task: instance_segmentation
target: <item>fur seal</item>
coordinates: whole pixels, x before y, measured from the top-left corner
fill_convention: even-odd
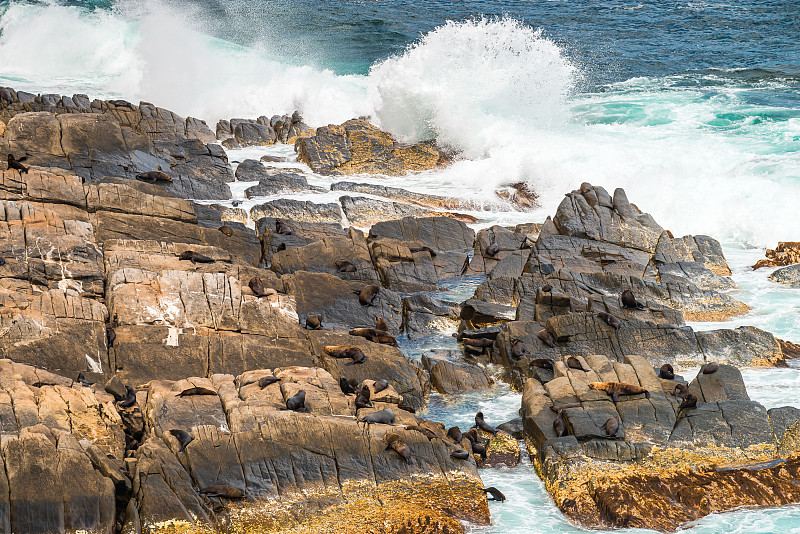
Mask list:
[[[116,107],[123,108],[127,108],[131,110],[134,110],[134,106],[129,102],[125,100],[119,99],[115,99],[117,100],[108,100],[107,102],[112,104]]]
[[[500,249],[499,245],[495,242],[492,242],[485,250],[485,255],[492,258],[496,256]]]
[[[436,258],[437,254],[434,250],[429,247],[425,246],[413,246],[409,247],[409,252],[414,253],[422,252],[424,251],[429,253],[432,258]]]
[[[606,421],[603,427],[607,435],[611,437],[615,437],[619,429],[619,419],[615,416],[610,416]]]
[[[494,343],[494,340],[489,338],[462,338],[462,343],[465,345],[478,348],[483,348],[492,347]]]
[[[182,391],[177,395],[178,397],[197,396],[213,395],[216,396],[217,392],[213,390],[207,388],[201,387],[194,387]]]
[[[255,277],[250,280],[248,285],[256,297],[261,298],[267,295],[262,281],[259,277]]]
[[[557,437],[562,437],[566,430],[565,424],[562,418],[561,412],[559,412],[554,420],[553,425],[554,430]]]
[[[354,336],[363,337],[372,342],[397,346],[397,340],[387,332],[373,328],[357,328],[349,331],[349,334]]]
[[[286,406],[288,410],[300,412],[311,412],[305,405],[305,398],[306,392],[303,390],[299,390],[296,394],[286,400]]]
[[[511,355],[512,359],[519,360],[523,355],[528,354],[528,352],[523,341],[519,339],[517,339],[512,342]]]
[[[672,394],[673,396],[678,398],[682,398],[682,399],[686,397],[688,393],[688,388],[686,385],[678,383],[674,388]]]
[[[458,426],[454,426],[449,428],[447,432],[446,436],[453,440],[454,443],[461,443],[462,439],[463,439],[463,435]]]
[[[650,392],[646,389],[642,387],[630,384],[617,382],[593,382],[588,385],[590,389],[603,391],[612,396],[613,402],[619,402],[619,395],[628,395],[645,394],[646,398],[650,399]]]
[[[291,230],[280,218],[275,220],[276,229],[276,233],[282,235],[293,235]]]
[[[465,450],[461,449],[457,449],[459,450],[451,451],[450,455],[453,459],[462,460],[468,460],[469,458],[469,453]]]
[[[552,289],[552,285],[548,284],[546,284],[541,287],[541,291],[545,293],[551,293],[553,288]]]
[[[13,96],[11,92],[8,88],[3,87],[0,91],[0,103],[7,105],[13,104]]]
[[[422,434],[430,441],[439,437],[431,430],[421,426],[415,425],[411,426],[406,426],[405,429],[418,432]]]
[[[583,368],[581,362],[575,356],[571,356],[567,358],[566,364],[568,368],[582,371],[587,372],[590,371]]]
[[[13,169],[18,170],[22,174],[28,172],[28,168],[20,163],[28,158],[24,157],[16,160],[12,153],[7,155],[8,170]]]
[[[342,261],[335,261],[335,265],[339,273],[353,273],[358,271],[355,265],[348,261],[340,260]]]
[[[305,328],[311,330],[316,330],[322,328],[322,324],[319,316],[315,315],[308,315],[306,321]]]
[[[684,409],[692,408],[696,408],[697,403],[698,399],[696,395],[692,393],[687,393],[682,403],[680,404],[679,409],[683,410]]]
[[[659,373],[659,378],[670,380],[674,379],[675,375],[673,367],[668,363],[661,366]]]
[[[177,439],[180,445],[180,448],[178,452],[185,452],[186,446],[195,439],[187,432],[183,430],[177,429],[173,429],[168,431]]]
[[[193,264],[200,263],[214,263],[213,259],[209,257],[191,250],[187,250],[182,253],[179,257],[180,260],[190,260]]]
[[[267,375],[268,376],[261,377],[258,381],[258,386],[262,389],[272,384],[280,382],[279,378],[273,376]]]
[[[555,340],[552,334],[546,329],[543,329],[538,332],[537,336],[544,345],[551,348],[555,347]]]
[[[239,499],[243,498],[245,494],[241,489],[226,485],[213,485],[200,490],[200,494],[210,497],[222,497],[230,499]]]
[[[85,372],[81,371],[78,376],[76,380],[81,386],[86,387],[90,387],[95,383],[93,382],[88,382],[85,378],[84,373]]]
[[[0,267],[5,266],[6,264],[6,259],[2,257],[0,257]]]
[[[380,331],[387,332],[389,331],[388,325],[385,320],[381,317],[376,317],[376,324],[375,328]]]
[[[491,434],[496,435],[497,431],[496,429],[485,422],[483,413],[480,410],[475,416],[475,425],[480,429]]]
[[[286,244],[283,242],[281,242],[276,248],[276,253],[279,252],[286,250]]]
[[[645,306],[641,303],[637,301],[633,293],[630,289],[625,289],[620,296],[620,301],[623,308],[629,309],[633,309],[644,310]]]
[[[124,408],[128,408],[134,406],[136,403],[136,392],[133,388],[129,386],[125,386],[127,394],[124,400],[120,401],[118,404],[119,407]]]
[[[142,181],[153,184],[160,182],[169,183],[173,182],[173,179],[166,173],[160,170],[151,171],[140,173],[136,175],[136,179]]]
[[[553,370],[553,361],[546,358],[538,358],[530,361],[530,366],[533,366],[551,370]]]
[[[384,441],[386,442],[387,446],[386,450],[393,450],[408,463],[411,456],[411,451],[408,445],[402,437],[398,434],[390,432],[384,435]]]
[[[483,492],[487,494],[492,497],[488,500],[492,500],[502,502],[506,500],[506,496],[495,487],[489,487],[487,488],[482,488]]]
[[[334,358],[350,358],[352,361],[344,365],[360,364],[365,362],[367,358],[363,351],[359,347],[351,345],[343,345],[339,346],[325,346],[324,349],[325,353]]]
[[[406,400],[402,400],[399,404],[398,402],[398,408],[404,411],[410,412],[410,413],[414,414],[416,413],[416,409],[405,401]]]
[[[353,292],[358,295],[359,301],[362,306],[368,306],[373,305],[373,302],[380,290],[380,287],[376,285],[367,285],[357,292]]]
[[[106,333],[109,347],[112,346],[115,340],[116,336],[116,334],[113,328],[109,325],[107,325],[106,328]]]
[[[353,380],[353,383],[345,377],[343,375],[339,380],[339,385],[341,390],[343,394],[347,395],[356,394],[357,390],[357,381]]]
[[[219,231],[225,235],[225,236],[230,237],[233,235],[233,230],[230,226],[226,225],[221,225],[223,226],[218,227],[218,231]]]
[[[378,393],[388,388],[388,381],[385,379],[381,379],[374,383],[373,387],[374,393]]]
[[[461,434],[473,444],[481,444],[486,443],[490,440],[481,438],[478,434],[477,428],[473,427],[468,432]]]
[[[486,460],[486,448],[483,444],[479,443],[471,442],[471,444],[473,455],[478,454],[482,459]]]
[[[561,405],[551,405],[550,408],[553,412],[559,413],[565,409],[572,408],[578,408],[582,405],[578,402],[575,403],[568,403]]]
[[[370,390],[368,386],[364,385],[356,397],[354,403],[357,409],[369,407],[374,407],[370,399],[371,394]]]
[[[390,408],[386,408],[386,409],[374,412],[370,414],[359,420],[359,422],[382,424],[392,425],[394,421],[395,417],[394,412]]]
[[[610,326],[617,330],[621,327],[621,321],[610,313],[602,312],[596,314]]]
[[[709,363],[703,367],[702,372],[704,374],[712,374],[718,371],[720,365],[716,362],[711,362]]]

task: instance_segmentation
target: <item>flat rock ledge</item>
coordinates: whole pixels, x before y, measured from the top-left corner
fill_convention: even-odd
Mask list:
[[[799,410],[789,407],[766,410],[759,403],[750,400],[738,369],[723,364],[715,374],[699,374],[688,383],[689,391],[699,399],[695,408],[679,408],[681,401],[670,394],[677,383],[687,383],[679,375],[673,380],[659,379],[652,364],[640,356],[628,356],[623,363],[598,355],[578,358],[585,371],[570,369],[561,360],[554,365],[554,379],[543,384],[534,378],[525,383],[522,408],[527,448],[538,472],[559,508],[576,524],[590,528],[648,528],[670,533],[705,515],[745,506],[774,506],[800,502],[800,463],[796,456]],[[619,382],[639,386],[649,391],[649,399],[642,394],[621,396],[617,402],[604,392],[589,388],[590,382]],[[615,434],[609,435],[606,423],[611,418],[619,423]],[[558,416],[564,423],[564,433],[558,436],[553,423]],[[557,416],[553,408],[563,407]]]

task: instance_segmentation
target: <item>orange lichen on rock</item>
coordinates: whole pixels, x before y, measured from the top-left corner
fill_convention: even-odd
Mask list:
[[[776,249],[767,249],[765,253],[768,259],[762,259],[757,261],[752,267],[754,270],[763,267],[777,267],[800,263],[800,242],[779,242]]]

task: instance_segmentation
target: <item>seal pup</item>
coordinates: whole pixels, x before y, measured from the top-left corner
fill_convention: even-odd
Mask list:
[[[516,360],[520,359],[523,355],[528,354],[528,352],[523,341],[519,339],[517,339],[512,342],[511,357]]]
[[[376,394],[388,388],[388,380],[384,379],[381,379],[374,383],[373,387],[374,391]]]
[[[541,287],[541,291],[545,293],[551,293],[553,288],[552,289],[552,285],[548,284],[546,284]]]
[[[471,347],[482,348],[492,347],[494,343],[494,340],[489,338],[462,338],[462,342],[463,344]]]
[[[673,367],[668,363],[661,366],[659,373],[659,378],[670,380],[674,379],[675,375]]]
[[[228,237],[231,237],[233,234],[233,230],[230,226],[226,225],[221,225],[223,226],[218,227],[218,231],[219,231]]]
[[[485,251],[485,255],[488,257],[493,258],[499,252],[500,248],[498,244],[496,242],[492,242],[489,246],[486,247]]]
[[[426,252],[428,252],[432,258],[436,258],[437,254],[434,250],[429,247],[425,246],[412,246],[408,248],[411,253]]]
[[[201,387],[194,387],[183,390],[176,396],[181,397],[194,396],[217,395],[216,391],[207,388]]]
[[[571,356],[567,358],[566,364],[568,368],[582,371],[589,372],[589,370],[583,368],[581,362],[575,356]]]
[[[268,376],[261,377],[258,381],[258,386],[262,389],[272,384],[280,382],[280,379],[274,376],[266,375]]]
[[[286,406],[288,410],[299,412],[305,412],[307,413],[311,411],[306,407],[305,402],[305,398],[306,392],[303,390],[299,390],[296,394],[286,400]]]
[[[202,489],[198,492],[201,494],[210,497],[222,497],[230,499],[239,499],[243,498],[245,494],[241,489],[226,485],[214,485]]]
[[[357,390],[357,382],[354,380],[352,381],[356,383],[350,383],[352,382],[342,375],[339,380],[339,385],[341,390],[343,394],[347,395],[356,394]]]
[[[180,254],[179,260],[190,260],[193,264],[200,263],[214,263],[213,259],[207,256],[196,252],[191,250],[187,250]]]
[[[553,370],[553,361],[549,359],[545,358],[538,358],[530,361],[530,366],[533,366],[551,370]]]
[[[23,157],[19,159],[15,159],[14,154],[8,154],[7,156],[8,170],[12,169],[19,170],[20,174],[27,173],[29,169],[25,166],[20,163],[28,158],[27,157]]]
[[[129,102],[125,100],[119,99],[115,99],[117,100],[108,100],[107,102],[112,104],[116,107],[125,108],[127,108],[131,110],[134,110],[134,106]]]
[[[610,326],[617,330],[621,327],[621,321],[610,313],[602,312],[596,314]]]
[[[384,435],[384,440],[388,447],[384,450],[394,450],[407,464],[410,460],[411,456],[411,451],[408,445],[402,437],[398,434],[390,432]]]
[[[718,371],[719,369],[719,364],[716,362],[711,362],[704,366],[702,370],[702,374],[712,374]]]
[[[85,372],[81,371],[78,376],[76,380],[81,386],[86,387],[91,387],[94,383],[95,382],[90,382],[85,379],[84,373]]]
[[[562,413],[563,412],[559,411],[553,423],[554,430],[557,437],[562,437],[566,430],[565,424],[562,418]]]
[[[453,440],[454,443],[461,443],[462,439],[463,439],[463,435],[458,426],[454,426],[449,428],[447,432],[446,436]]]
[[[687,385],[678,383],[674,388],[672,394],[675,397],[680,398],[684,398],[689,394]]]
[[[275,220],[276,229],[276,233],[282,235],[293,235],[291,230],[280,218]]]
[[[502,502],[506,500],[506,496],[495,487],[489,487],[487,488],[482,488],[483,492],[488,494],[491,498],[487,500],[492,500]]]
[[[380,331],[387,332],[389,331],[388,325],[385,320],[381,317],[376,317],[376,324],[375,328]]]
[[[136,403],[136,392],[133,388],[129,386],[125,386],[127,394],[124,400],[118,402],[118,406],[122,408],[128,408],[134,406]]]
[[[394,412],[390,408],[386,408],[386,409],[374,412],[370,414],[359,420],[359,422],[364,422],[370,424],[383,424],[392,425],[394,421],[395,417]]]
[[[620,301],[623,308],[629,309],[633,309],[644,310],[646,307],[641,303],[637,301],[633,293],[630,289],[626,289],[621,293],[620,297]]]
[[[170,183],[174,181],[171,176],[161,170],[159,166],[159,170],[143,172],[136,175],[136,179],[142,181],[152,184],[159,182]]]
[[[475,416],[475,423],[476,427],[486,432],[496,435],[497,431],[496,429],[485,422],[483,413],[480,410]]]
[[[548,347],[553,348],[555,347],[555,339],[551,333],[547,329],[543,329],[538,332],[537,337],[542,343]]]
[[[340,260],[342,261],[335,261],[335,265],[339,273],[353,273],[358,271],[355,265],[348,261]]]
[[[185,452],[187,445],[192,442],[194,438],[187,432],[183,430],[179,429],[172,429],[168,431],[176,438],[180,445],[180,448],[178,452]]]
[[[250,280],[248,285],[256,297],[261,298],[267,295],[263,282],[259,277],[255,277]]]
[[[373,302],[380,290],[380,287],[376,285],[367,285],[359,291],[354,291],[354,293],[358,295],[359,301],[362,306],[368,306],[373,305]]]
[[[615,437],[619,429],[620,424],[619,423],[619,419],[615,416],[610,416],[606,421],[603,427],[607,435],[611,437]]]
[[[450,455],[453,459],[462,460],[468,460],[469,458],[469,453],[465,450],[461,449],[457,449],[459,450],[451,451]]]
[[[286,244],[283,242],[281,242],[276,248],[276,253],[279,252],[286,250]]]
[[[415,414],[416,413],[416,409],[405,401],[406,400],[402,400],[399,404],[398,402],[398,408],[405,411]]]
[[[374,407],[370,399],[371,394],[368,386],[364,385],[356,397],[354,403],[357,409],[369,407]]]
[[[697,403],[698,399],[696,395],[692,393],[687,393],[685,397],[679,407],[680,410],[691,408],[696,408]]]
[[[316,315],[308,315],[306,321],[305,328],[311,330],[316,330],[322,328],[321,319]]]
[[[620,395],[627,395],[644,394],[646,398],[650,399],[650,392],[646,389],[642,387],[630,384],[617,382],[593,382],[588,385],[590,389],[603,391],[610,395],[614,402],[618,402]]]

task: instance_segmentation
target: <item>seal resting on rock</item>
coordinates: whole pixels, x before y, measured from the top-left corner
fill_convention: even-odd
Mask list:
[[[688,393],[688,387],[685,385],[680,383],[675,386],[673,390],[672,395],[678,398],[685,398]]]
[[[347,395],[356,394],[358,382],[354,379],[348,379],[342,375],[339,380],[339,385],[341,390],[343,394]]]
[[[119,99],[115,99],[117,100],[108,100],[108,103],[112,103],[115,107],[126,108],[133,110],[134,106],[129,102],[125,100]]]
[[[359,347],[351,345],[342,345],[338,346],[325,346],[324,349],[325,353],[334,358],[348,358],[353,361],[344,365],[349,365],[363,363],[367,358],[363,351]]]
[[[397,340],[392,336],[386,332],[373,328],[357,328],[349,331],[349,334],[354,336],[363,337],[372,342],[397,346]]]
[[[385,320],[381,317],[376,317],[376,324],[375,328],[380,331],[387,332],[389,331],[388,325]]]
[[[606,421],[604,425],[604,429],[607,435],[611,437],[615,437],[619,429],[620,424],[619,423],[619,419],[615,416],[610,416]]]
[[[384,441],[386,442],[387,446],[386,450],[393,450],[408,463],[411,457],[411,451],[408,445],[402,437],[398,434],[390,432],[384,435]]]
[[[575,356],[571,356],[567,358],[566,364],[568,368],[582,371],[587,372],[589,371],[583,368],[581,362]]]
[[[75,381],[84,387],[91,387],[94,383],[95,382],[90,382],[85,379],[84,373],[82,370]]]
[[[545,358],[538,358],[530,361],[530,366],[533,366],[551,370],[553,370],[553,361],[549,359]]]
[[[500,249],[499,245],[495,242],[492,242],[485,250],[485,255],[488,257],[492,258],[496,256]]]
[[[577,408],[581,406],[582,405],[578,402],[574,403],[568,403],[561,405],[551,405],[550,408],[553,412],[559,413],[565,409],[572,408]]]
[[[696,408],[697,403],[698,399],[696,395],[692,393],[687,393],[682,403],[680,404],[679,409],[683,410],[684,409],[692,408]]]
[[[134,406],[136,403],[136,392],[131,386],[126,386],[126,390],[127,394],[124,400],[120,401],[118,404],[119,407],[124,408],[128,408]]]
[[[168,174],[162,171],[159,166],[159,170],[151,171],[140,173],[136,175],[136,179],[149,183],[154,184],[158,182],[170,183],[174,181]]]
[[[180,448],[178,452],[185,452],[186,446],[195,439],[187,432],[183,430],[177,429],[168,430],[178,441],[180,445]]]
[[[276,253],[279,252],[286,250],[286,244],[283,242],[281,242],[276,248]]]
[[[498,431],[493,427],[486,423],[482,411],[479,411],[475,416],[475,423],[476,427],[484,431],[496,435]]]
[[[718,371],[720,365],[716,362],[711,362],[709,363],[703,367],[702,372],[704,374],[712,374]]]
[[[260,298],[266,296],[267,294],[264,287],[263,282],[259,277],[255,277],[250,280],[248,285],[256,297]]]
[[[621,321],[610,313],[602,312],[596,314],[610,326],[617,330],[621,327]]]
[[[230,499],[239,499],[243,498],[245,494],[241,489],[226,485],[213,485],[200,490],[200,493],[209,497],[222,497]]]
[[[306,319],[306,323],[305,325],[306,329],[312,330],[316,330],[322,328],[322,324],[319,316],[315,315],[309,315]]]
[[[275,220],[276,229],[276,233],[282,235],[292,235],[292,232],[288,226],[280,219]]]
[[[296,394],[286,400],[286,406],[288,410],[299,412],[311,412],[305,405],[305,398],[306,392],[303,390],[299,390]]]
[[[468,346],[480,348],[484,348],[493,346],[495,340],[488,338],[463,338],[462,341],[463,344]]]
[[[450,455],[453,459],[462,460],[468,460],[469,458],[469,452],[466,452],[468,451],[462,449],[458,449],[450,453]]]
[[[212,395],[216,396],[217,392],[213,390],[207,388],[199,387],[194,387],[182,391],[177,395],[178,397],[197,396]]]
[[[27,173],[29,169],[25,166],[20,163],[28,158],[24,157],[16,160],[12,153],[7,155],[7,156],[8,170],[12,169],[19,170],[20,174]]]
[[[218,231],[219,231],[228,237],[231,237],[233,234],[233,230],[230,226],[226,225],[221,225],[223,226],[218,227]]]
[[[274,376],[267,375],[259,379],[258,384],[258,385],[261,389],[275,383],[280,382],[280,381],[281,380]]]
[[[335,261],[335,265],[339,273],[353,273],[358,271],[355,265],[348,261],[340,260],[342,261]]]
[[[463,439],[463,435],[458,426],[454,426],[448,429],[446,436],[452,439],[454,443],[461,443],[462,439]]]
[[[213,259],[209,257],[191,250],[187,250],[180,254],[179,259],[182,260],[190,260],[193,264],[200,263],[214,263]]]
[[[548,284],[546,284],[541,287],[541,291],[545,293],[551,293],[553,288],[552,289],[552,285]]]
[[[566,430],[565,424],[562,418],[562,413],[559,411],[553,423],[554,430],[557,437],[562,437]]]
[[[367,285],[359,291],[354,291],[354,293],[358,295],[359,301],[362,306],[368,306],[373,305],[373,302],[380,290],[380,287],[376,285]]]
[[[520,359],[523,355],[528,354],[528,352],[523,341],[519,339],[517,339],[512,342],[511,357],[516,360]]]
[[[630,384],[617,382],[593,382],[588,385],[590,389],[603,391],[610,395],[615,402],[618,402],[620,395],[627,395],[644,394],[646,398],[650,399],[650,392],[646,389],[642,387]]]
[[[354,403],[357,409],[369,407],[373,407],[372,403],[370,399],[371,394],[368,386],[364,385],[361,389],[359,393],[356,397]]]
[[[488,494],[491,498],[488,500],[492,500],[502,502],[506,500],[506,496],[495,487],[489,487],[487,488],[482,488],[483,492]]]
[[[674,379],[675,375],[673,367],[668,363],[661,366],[659,373],[659,378],[666,379],[670,380]]]
[[[424,251],[429,253],[432,258],[436,257],[438,255],[437,254],[434,250],[429,247],[425,246],[412,246],[408,248],[411,253],[416,253]]]
[[[538,332],[537,336],[544,345],[551,348],[555,347],[555,340],[552,334],[546,329],[543,329]]]
[[[633,293],[630,289],[625,289],[620,296],[620,299],[622,307],[628,309],[634,309],[643,310],[647,308],[641,303],[637,301]]]
[[[380,380],[376,381],[373,386],[374,391],[376,394],[388,388],[388,382],[385,378]]]
[[[395,417],[394,412],[390,408],[386,408],[386,409],[371,413],[358,421],[363,422],[371,424],[383,424],[392,425],[394,421]]]

